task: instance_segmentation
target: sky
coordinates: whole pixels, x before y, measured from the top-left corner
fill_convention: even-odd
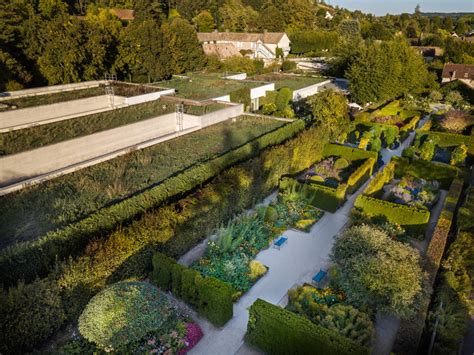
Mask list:
[[[474,12],[474,0],[326,0],[326,3],[335,6],[337,5],[352,10],[359,10],[377,15],[385,15],[386,13],[395,14],[399,14],[404,12],[413,13],[417,4],[420,4],[422,12]]]

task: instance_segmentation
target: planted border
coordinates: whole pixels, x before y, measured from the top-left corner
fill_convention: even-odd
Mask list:
[[[249,320],[245,337],[246,341],[269,354],[306,354],[310,355],[315,354],[335,355],[348,354],[356,355],[371,354],[368,349],[342,336],[335,332],[312,323],[309,319],[295,314],[278,306],[269,303],[258,298],[249,309]]]
[[[11,246],[1,251],[0,256],[0,282],[5,286],[14,284],[17,280],[22,279],[28,282],[39,276],[46,275],[56,260],[61,260],[70,255],[78,255],[92,238],[111,231],[118,225],[127,223],[149,210],[158,207],[174,197],[182,195],[215,176],[229,166],[250,158],[266,147],[279,144],[301,132],[305,127],[304,121],[297,120],[243,145],[212,160],[195,166],[179,174],[166,179],[160,184],[142,193],[102,209],[82,220],[57,231],[51,232],[36,240]]]
[[[394,351],[397,353],[409,354],[416,353],[418,348],[423,331],[433,289],[432,288],[436,278],[452,224],[455,210],[463,189],[463,181],[460,177],[453,180],[447,195],[439,218],[437,222],[431,239],[427,249],[424,261],[424,267],[428,274],[428,285],[426,288],[417,313],[414,317],[402,321],[396,339]]]

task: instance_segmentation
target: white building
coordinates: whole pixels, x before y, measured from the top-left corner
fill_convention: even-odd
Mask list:
[[[214,31],[209,33],[198,33],[198,39],[203,44],[203,48],[206,54],[216,54],[222,58],[238,53],[252,58],[269,59],[275,59],[277,56],[277,48],[281,49],[284,57],[286,57],[290,51],[290,41],[288,36],[283,32],[278,32],[248,33],[223,32]],[[221,50],[225,46],[225,51]],[[223,53],[228,53],[227,55]]]

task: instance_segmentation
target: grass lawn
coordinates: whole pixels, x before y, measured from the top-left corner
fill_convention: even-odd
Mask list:
[[[43,125],[8,132],[0,133],[0,156],[17,153],[87,135],[133,123],[175,111],[175,104],[158,100],[150,102],[109,111]],[[204,106],[185,106],[185,112],[194,115],[201,115],[226,107],[222,104],[212,104]]]
[[[74,100],[97,96],[105,95],[105,87],[102,85],[91,88],[55,93],[33,96],[17,98],[1,101],[0,104],[5,104],[9,106],[8,108],[4,108],[3,110],[10,110],[14,105],[18,109],[26,108]],[[159,91],[149,86],[132,85],[117,82],[113,86],[115,95],[129,97],[147,93]]]
[[[286,87],[292,90],[296,90],[316,84],[326,80],[328,78],[322,77],[314,77],[306,76],[288,75],[272,73],[270,74],[255,75],[252,79],[257,80],[271,82],[275,82],[275,89],[278,90],[284,87]]]
[[[154,83],[154,85],[164,88],[172,88],[176,89],[176,95],[185,99],[202,100],[210,99],[230,94],[232,92],[244,87],[253,88],[264,85],[264,83],[246,81],[227,79],[222,79],[216,74],[192,74],[189,78],[175,77],[169,80]]]
[[[0,221],[1,247],[17,242],[36,238],[50,231],[76,221],[105,206],[159,183],[170,176],[191,166],[196,163],[205,161],[247,142],[284,124],[283,122],[260,117],[242,116],[206,128],[172,140],[105,162],[15,193],[0,197]]]

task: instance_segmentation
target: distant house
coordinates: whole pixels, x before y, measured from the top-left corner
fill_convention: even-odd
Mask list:
[[[433,59],[439,57],[440,57],[444,54],[444,50],[442,48],[433,46],[412,46],[412,48],[424,57]]]
[[[134,10],[132,9],[121,9],[113,8],[115,9],[111,9],[110,11],[121,20],[124,21],[130,21],[134,20]]]
[[[474,65],[460,64],[455,64],[449,63],[444,65],[442,76],[442,83],[445,83],[457,80],[459,80],[473,88],[474,84]]]
[[[223,58],[230,55],[230,53],[234,54],[238,53],[242,55],[246,55],[252,58],[271,59],[275,59],[278,54],[278,48],[281,49],[283,56],[287,56],[290,50],[290,41],[288,36],[283,32],[278,32],[248,33],[224,32],[213,31],[215,32],[203,33],[205,32],[198,33],[198,39],[203,44],[203,48],[206,54],[216,54]]]

